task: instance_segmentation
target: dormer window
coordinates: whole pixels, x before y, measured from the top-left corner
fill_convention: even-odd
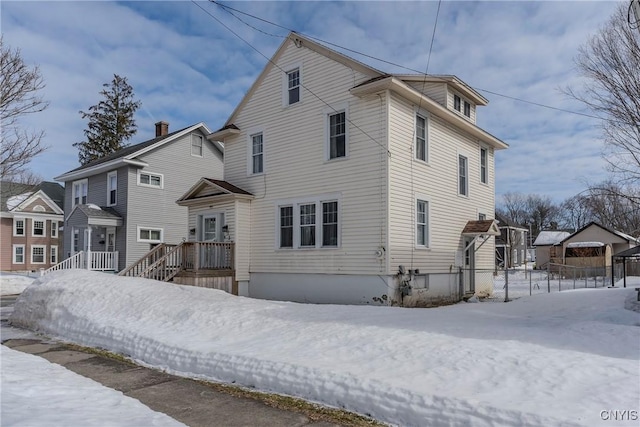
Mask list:
[[[461,100],[460,96],[454,94],[454,108],[455,110],[460,112],[461,110]]]
[[[470,118],[471,112],[470,114],[471,108],[471,106],[469,102],[465,101],[464,102],[464,115]]]

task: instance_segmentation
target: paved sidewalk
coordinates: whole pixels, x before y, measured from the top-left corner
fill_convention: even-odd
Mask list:
[[[138,400],[155,411],[161,412],[189,426],[195,427],[278,426],[288,427],[301,426],[326,427],[341,425],[322,420],[323,416],[319,410],[317,415],[311,414],[317,421],[302,413],[275,408],[257,399],[236,396],[218,390],[213,386],[197,381],[167,374],[163,372],[138,366],[130,363],[75,349],[62,343],[48,342],[36,339],[10,339],[1,343],[15,350],[39,356],[51,362],[59,364],[70,370]]]

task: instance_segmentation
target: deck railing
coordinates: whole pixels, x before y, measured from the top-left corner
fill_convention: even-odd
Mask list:
[[[183,255],[182,257],[184,269],[197,271],[200,270],[223,269],[234,269],[234,242],[184,242],[182,245]]]
[[[163,244],[159,245],[119,274],[120,276],[141,277],[164,281],[169,281],[181,271],[186,270],[194,271],[205,270],[234,270],[234,243],[230,242],[184,242],[178,245],[171,245]]]
[[[138,260],[122,271],[118,274],[122,276],[141,277],[141,274],[149,268],[153,264],[160,259],[165,256],[166,253],[178,245],[163,244],[163,243],[158,245]]]
[[[89,256],[90,260],[89,264],[87,266],[87,252],[81,251],[46,270],[41,270],[41,277],[53,271],[72,269],[86,269],[96,271],[118,271],[118,252],[92,251]]]

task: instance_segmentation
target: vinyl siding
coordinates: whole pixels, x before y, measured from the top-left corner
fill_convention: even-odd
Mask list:
[[[203,143],[203,157],[191,156],[191,136],[188,134],[140,156],[139,160],[147,163],[148,167],[141,169],[132,167],[128,169],[126,230],[127,252],[124,266],[128,266],[150,250],[152,244],[137,241],[137,227],[163,228],[163,243],[176,244],[188,238],[188,208],[177,205],[176,201],[202,177],[222,179],[222,155],[211,143]],[[163,175],[163,189],[137,185],[137,174],[139,170]]]
[[[477,220],[479,211],[491,219],[494,214],[494,171],[493,151],[489,149],[489,185],[480,184],[479,143],[433,114],[429,116],[428,132],[429,148],[429,164],[413,160],[412,150],[415,106],[394,95],[391,99],[390,116],[390,246],[388,252],[392,271],[400,265],[425,272],[444,272],[455,265],[456,251],[463,249],[461,232],[468,220]],[[415,226],[415,206],[418,195],[429,201],[430,237],[430,249],[416,248]],[[469,197],[458,196],[458,153],[468,156],[469,182]],[[476,268],[493,268],[494,239],[490,238],[476,255]]]
[[[444,107],[448,106],[447,105],[447,84],[443,82],[444,83],[433,83],[411,82],[404,82],[419,92],[423,93],[427,96],[440,104]]]
[[[303,88],[302,102],[286,107],[282,106],[282,72],[275,67],[265,76],[264,80],[238,114],[234,122],[241,130],[241,134],[225,141],[225,179],[256,196],[251,203],[251,249],[250,272],[346,273],[379,274],[385,268],[375,256],[375,251],[384,241],[386,233],[386,182],[384,175],[386,164],[386,109],[384,101],[376,96],[361,100],[349,94],[350,88],[370,78],[305,48],[297,48],[290,43],[277,62],[285,70],[289,64],[302,64],[302,83],[314,93],[320,95],[324,103]],[[341,247],[327,249],[276,249],[276,208],[279,200],[318,196],[325,194],[340,195]],[[325,116],[330,110],[324,102],[339,108],[348,103],[348,118],[369,135],[365,134],[354,125],[348,124],[348,158],[328,161],[325,154],[326,125]],[[248,148],[249,136],[255,128],[263,131],[265,173],[257,176],[247,176]]]

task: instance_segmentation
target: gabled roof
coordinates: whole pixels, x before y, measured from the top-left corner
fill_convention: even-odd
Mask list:
[[[253,198],[252,194],[226,181],[208,178],[203,177],[186,192],[176,203],[183,204],[190,201],[201,200],[214,197],[227,196],[239,196],[245,198]]]
[[[448,84],[477,105],[487,105],[489,101],[483,96],[481,94],[454,75],[433,75],[413,74],[398,74],[397,77],[404,81],[434,83],[446,83]]]
[[[535,246],[548,246],[557,244],[564,240],[566,237],[570,236],[570,233],[563,231],[558,231],[555,230],[551,231],[541,231],[538,235],[536,239],[533,244]]]
[[[130,164],[146,166],[145,163],[136,158],[141,155],[158,148],[200,128],[205,135],[212,133],[203,122],[201,122],[184,128],[143,142],[135,145],[129,146],[96,160],[74,169],[54,178],[57,181],[62,182],[86,177],[119,167],[125,164]],[[223,147],[220,143],[213,141],[213,143],[221,152],[225,151]]]
[[[68,218],[74,215],[80,214],[84,216],[88,225],[107,226],[122,226],[123,220],[117,212],[113,208],[107,207],[101,207],[91,204],[78,204],[73,209],[67,218]]]
[[[575,232],[571,234],[562,240],[563,242],[579,234],[588,228],[592,226],[598,227],[608,232],[621,238],[629,243],[636,244],[636,245],[640,244],[640,239],[635,238],[627,234],[604,226],[594,221],[592,221]]]
[[[37,185],[18,183],[4,181],[0,183],[0,207],[3,212],[10,211],[18,208],[38,193],[49,203],[54,210],[62,210],[64,206],[64,187],[57,183],[44,181]],[[14,206],[7,206],[7,202],[13,200]]]

